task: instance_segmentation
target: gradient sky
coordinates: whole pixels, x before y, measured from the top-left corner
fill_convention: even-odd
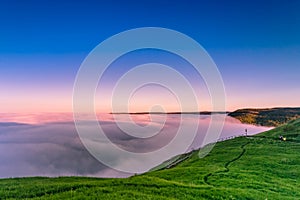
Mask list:
[[[218,66],[224,81],[227,95],[227,109],[232,110],[244,107],[259,107],[300,106],[300,5],[300,1],[181,1],[113,1],[31,1],[2,0],[0,6],[0,112],[59,112],[72,111],[72,90],[75,77],[81,63],[91,50],[102,41],[109,37],[122,31],[134,28],[152,26],[170,28],[181,32],[193,38],[205,48]],[[210,108],[203,106],[204,110]]]

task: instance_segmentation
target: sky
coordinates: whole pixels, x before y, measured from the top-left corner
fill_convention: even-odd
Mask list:
[[[183,33],[191,37],[203,46],[215,62],[222,76],[226,92],[227,111],[247,107],[278,107],[287,106],[294,107],[299,106],[300,92],[300,1],[214,1],[161,1],[157,0],[147,1],[65,1],[1,0],[0,6],[0,112],[72,112],[72,92],[76,74],[86,56],[101,42],[113,35],[129,29],[143,27],[162,27],[172,29]],[[182,62],[177,58],[173,57],[164,52],[146,50],[131,55],[132,60],[118,60],[121,66],[116,65],[114,70],[120,72],[125,64],[136,63],[136,60],[147,62],[162,56],[170,65]],[[146,87],[146,92],[138,94],[133,102],[136,107],[135,111],[141,111],[151,104],[155,104],[156,99],[149,101],[155,92],[161,93],[153,88],[149,92]],[[203,104],[200,110],[210,110],[209,101],[202,84],[194,87],[200,91],[197,96]],[[109,90],[109,83],[113,83],[117,76],[112,73],[108,73],[104,89]],[[183,64],[179,69],[182,74],[193,74],[188,64]],[[170,93],[157,99],[167,104],[176,104],[174,99],[169,102]],[[107,111],[106,106],[100,98],[97,102],[99,110]],[[169,106],[167,110],[172,111],[176,110],[177,106]]]

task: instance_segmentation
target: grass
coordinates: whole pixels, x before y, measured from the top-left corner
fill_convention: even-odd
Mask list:
[[[0,199],[300,199],[300,118],[270,131],[250,137],[241,137],[217,143],[214,148],[206,157],[199,159],[197,150],[195,151],[178,164],[167,169],[161,166],[160,170],[154,171],[124,179],[109,179],[77,177],[41,178],[43,177],[4,179],[0,179]],[[280,134],[286,137],[288,141],[279,141]],[[175,157],[176,160],[181,157]]]
[[[258,125],[274,127],[277,126],[282,125],[288,122],[288,121],[296,119],[300,117],[300,108],[268,108],[264,109],[240,109],[233,112],[229,113],[229,116],[236,118],[242,122],[243,123],[253,124]]]

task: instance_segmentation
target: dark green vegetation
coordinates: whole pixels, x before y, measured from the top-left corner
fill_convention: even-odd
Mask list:
[[[201,159],[198,158],[198,152],[194,152],[185,159],[185,156],[176,158],[184,158],[183,161],[168,169],[163,169],[124,179],[105,179],[73,177],[51,178],[36,178],[4,179],[0,180],[0,199],[300,199],[300,118],[275,129],[252,137],[241,137],[217,143],[215,147],[207,156]],[[282,134],[288,141],[282,141],[277,138]]]
[[[186,114],[191,114],[200,115],[198,114],[205,115],[222,114],[227,114],[230,112],[216,111],[202,111],[200,112],[137,112],[129,113],[123,112],[119,112],[109,113],[112,114],[124,114],[137,115],[154,114],[160,114],[158,115],[165,114],[171,115]]]
[[[239,120],[243,123],[253,124],[257,125],[268,126],[278,126],[287,123],[288,121],[296,119],[300,117],[300,108],[272,108],[270,109],[240,109],[230,113],[229,112],[229,116],[233,117]]]

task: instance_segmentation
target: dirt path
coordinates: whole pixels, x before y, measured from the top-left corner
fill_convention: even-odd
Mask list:
[[[227,173],[231,170],[229,170],[229,165],[234,162],[238,160],[244,155],[246,151],[245,146],[249,144],[251,142],[248,142],[244,144],[240,147],[242,150],[242,152],[236,157],[229,161],[224,164],[224,166],[225,170],[215,171],[217,172],[210,173],[204,176],[203,179],[206,184],[211,185],[208,181],[209,177],[215,174],[222,173]]]

